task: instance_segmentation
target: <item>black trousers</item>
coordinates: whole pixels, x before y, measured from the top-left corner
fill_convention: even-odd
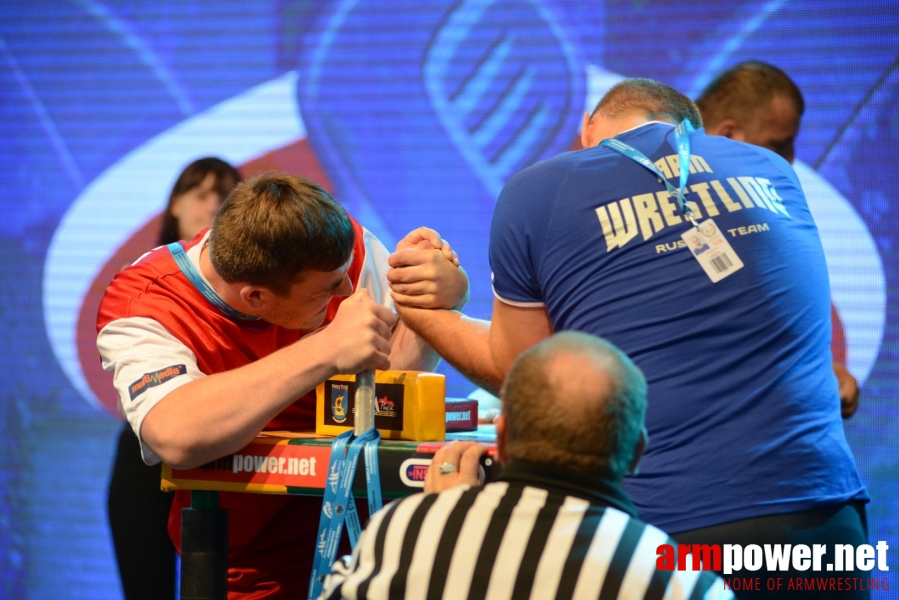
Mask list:
[[[141,460],[139,443],[130,426],[126,424],[119,436],[117,450],[108,491],[108,514],[125,600],[166,600],[175,598],[176,572],[176,551],[166,529],[174,494],[160,491],[161,465],[149,467]]]
[[[744,548],[748,545],[780,544],[805,545],[824,544],[827,552],[821,560],[822,570],[828,564],[834,564],[834,544],[850,544],[854,547],[868,543],[866,513],[863,503],[849,502],[808,511],[742,520],[711,527],[682,532],[671,536],[680,544],[739,544]],[[741,570],[728,575],[719,573],[724,578],[730,580],[731,586],[738,598],[755,598],[795,600],[819,600],[834,599],[865,600],[870,599],[871,579],[881,580],[884,575],[875,569],[869,572],[856,569],[850,572],[823,571],[768,571],[763,569],[756,571]],[[807,582],[797,585],[798,580],[827,580]],[[808,585],[816,586],[813,590],[803,589]],[[816,589],[823,584],[829,589]]]

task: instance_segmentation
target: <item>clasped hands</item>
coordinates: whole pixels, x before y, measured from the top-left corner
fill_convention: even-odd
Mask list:
[[[428,228],[419,228],[409,233],[397,246],[396,252],[389,257],[390,270],[386,275],[399,314],[404,310],[461,308],[468,299],[468,277],[459,265],[458,257],[448,243],[441,239],[437,232]],[[391,335],[398,319],[390,309],[374,301],[365,288],[360,288],[341,303],[331,325],[306,338],[315,338],[324,346],[325,355],[334,356],[330,362],[338,373],[354,373],[370,369],[391,369]]]
[[[435,231],[424,226],[411,232],[399,242],[394,253],[389,258],[388,262],[391,268],[387,275],[392,297],[400,311],[405,308],[420,309],[459,309],[467,302],[469,294],[469,284],[467,276],[461,267],[457,254],[445,240]]]

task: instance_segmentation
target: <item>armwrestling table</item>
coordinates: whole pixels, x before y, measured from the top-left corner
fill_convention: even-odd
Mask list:
[[[265,432],[239,452],[193,469],[177,470],[164,464],[162,470],[162,489],[167,491],[186,490],[191,491],[191,507],[182,510],[181,544],[181,600],[227,600],[228,512],[219,508],[218,495],[219,491],[254,493],[322,496],[325,487],[333,437],[317,436],[313,433]],[[477,431],[446,434],[447,442],[425,442],[382,440],[379,445],[378,456],[382,495],[385,500],[403,497],[421,491],[434,453],[446,443],[457,440],[478,441],[491,447],[481,462],[485,481],[490,481],[499,473],[499,465],[495,457],[495,429],[493,425],[480,425]],[[366,498],[364,468],[358,468],[353,487],[353,497]]]

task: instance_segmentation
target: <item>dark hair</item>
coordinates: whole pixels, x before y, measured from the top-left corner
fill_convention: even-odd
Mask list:
[[[350,258],[355,240],[353,225],[344,209],[323,189],[308,179],[280,173],[263,173],[237,185],[215,217],[209,240],[210,259],[218,274],[228,283],[243,282],[268,288],[277,294],[286,295],[290,287],[305,270],[333,271],[344,265]]]
[[[236,184],[243,180],[236,168],[221,159],[213,157],[205,157],[197,160],[188,165],[180,174],[171,191],[162,221],[162,227],[159,239],[159,245],[168,244],[180,240],[178,219],[172,214],[172,206],[180,196],[201,185],[210,174],[214,175],[214,189],[222,199],[226,198]]]
[[[805,103],[801,92],[796,84],[781,70],[769,64],[752,60],[739,63],[719,75],[703,90],[696,102],[708,126],[712,128],[726,118],[733,118],[744,122],[753,119],[760,110],[764,110],[775,96],[784,96],[792,101],[800,118],[804,112]]]
[[[584,472],[604,472],[619,480],[624,476],[633,460],[645,418],[647,386],[642,373],[626,355],[609,342],[591,335],[569,331],[554,335],[526,351],[516,360],[509,372],[501,393],[507,429],[506,452],[510,460],[522,460],[568,468]]]
[[[610,118],[636,111],[644,111],[650,120],[663,120],[675,125],[688,118],[696,129],[702,126],[702,118],[697,108],[689,98],[665,84],[648,79],[635,78],[623,81],[615,85],[605,94],[592,113],[591,118],[598,113]]]

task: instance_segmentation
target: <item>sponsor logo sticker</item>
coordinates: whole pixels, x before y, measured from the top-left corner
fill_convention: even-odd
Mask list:
[[[349,396],[349,390],[347,385],[333,383],[330,390],[331,402],[331,411],[334,422],[339,423],[344,423],[347,418],[347,411],[349,404],[348,400]]]
[[[409,487],[416,488],[423,488],[425,479],[431,462],[431,459],[415,458],[409,458],[402,463],[399,470],[400,478],[403,484]]]
[[[139,379],[129,385],[129,393],[132,401],[148,389],[162,384],[169,380],[186,373],[186,366],[183,364],[167,367],[151,373],[146,373]]]

